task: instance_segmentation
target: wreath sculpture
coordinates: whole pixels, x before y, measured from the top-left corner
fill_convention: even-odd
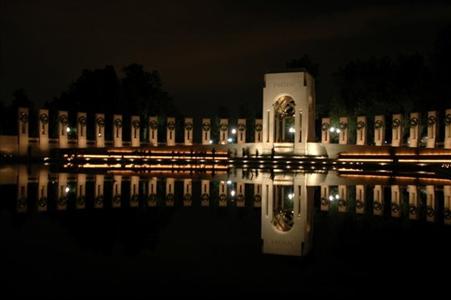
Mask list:
[[[435,116],[431,115],[432,116],[429,116],[427,121],[428,125],[428,126],[432,126],[435,125],[437,120]]]
[[[417,118],[415,117],[409,119],[409,123],[410,127],[414,127],[418,125],[419,122]]]
[[[185,123],[185,126],[184,126],[186,130],[192,130],[193,126],[194,125],[190,122]]]
[[[357,209],[361,209],[365,206],[364,205],[363,201],[359,200],[356,200],[356,207]]]
[[[321,205],[324,206],[328,206],[330,202],[329,201],[327,198],[321,198]]]
[[[262,124],[256,124],[255,127],[255,131],[257,132],[261,132],[263,128]]]
[[[78,123],[82,126],[85,126],[87,122],[86,116],[82,115],[84,116],[80,116],[78,119]]]
[[[59,122],[64,126],[68,124],[68,119],[67,115],[60,115],[59,118]]]
[[[41,123],[45,125],[46,124],[48,124],[49,120],[49,118],[47,114],[45,113],[41,113],[39,116],[39,121],[40,119]]]
[[[210,129],[210,124],[206,122],[202,124],[202,129],[205,131],[209,131]]]
[[[451,114],[447,114],[445,118],[445,123],[446,125],[450,125],[451,123]]]
[[[114,124],[116,128],[121,128],[122,126],[122,120],[118,118],[119,119],[115,119],[114,122]]]
[[[133,128],[135,129],[139,129],[140,127],[140,121],[138,120],[133,120],[132,123]]]
[[[330,124],[328,123],[322,123],[321,127],[322,131],[325,131],[329,130],[330,126]]]
[[[345,122],[340,122],[339,124],[339,128],[342,130],[346,129],[348,126],[349,125]]]
[[[385,123],[381,120],[377,120],[376,119],[374,128],[377,129],[383,128],[384,124]]]
[[[400,127],[401,123],[401,120],[396,118],[396,119],[393,120],[392,124],[392,128],[396,129],[396,128]]]
[[[256,194],[255,196],[254,194],[254,200],[256,203],[260,203],[261,201],[261,195],[260,194]]]
[[[201,196],[201,200],[204,201],[208,201],[209,199],[209,195],[207,193],[203,193]]]
[[[173,193],[168,193],[166,196],[166,200],[169,201],[174,201],[175,197]]]
[[[374,202],[373,204],[373,208],[377,211],[380,211],[382,208],[382,203],[378,202]]]
[[[219,200],[221,201],[225,201],[227,198],[227,196],[223,193],[219,195]]]
[[[42,208],[47,206],[47,197],[43,197],[39,198],[37,203],[38,205],[38,207]]]
[[[24,124],[28,122],[28,114],[25,112],[21,112],[19,116],[20,123],[21,121]]]
[[[366,127],[366,123],[363,121],[361,120],[357,122],[357,129],[362,129]]]
[[[100,127],[104,127],[105,123],[104,118],[102,117],[98,117],[96,120],[97,125]]]
[[[435,215],[435,211],[433,207],[431,206],[427,206],[426,213],[428,217],[433,217]]]
[[[78,205],[80,206],[84,206],[85,204],[85,198],[84,196],[80,196],[76,198],[78,199],[76,200]]]
[[[175,122],[173,121],[169,121],[167,124],[167,128],[170,130],[174,130],[175,128]]]
[[[244,124],[238,124],[238,130],[242,132],[246,129],[246,125]]]
[[[149,123],[150,128],[154,130],[156,130],[158,128],[158,124],[157,120],[150,120]]]
[[[228,129],[228,125],[226,124],[220,124],[220,130],[223,131],[227,131]]]
[[[400,207],[397,203],[393,203],[392,206],[391,211],[392,209],[392,212],[397,214],[398,213],[400,212]]]

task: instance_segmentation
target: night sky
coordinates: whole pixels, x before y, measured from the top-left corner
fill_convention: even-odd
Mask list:
[[[262,78],[266,71],[283,68],[288,60],[308,54],[320,67],[319,97],[323,102],[333,93],[331,73],[351,59],[418,52],[426,54],[431,50],[438,30],[451,22],[451,5],[445,1],[366,1],[365,5],[342,0],[332,4],[327,1],[225,1],[147,1],[131,0],[124,1],[104,0],[42,0],[38,1],[0,0],[1,33],[0,88],[0,100],[10,100],[12,92],[18,88],[24,88],[32,100],[41,103],[58,95],[86,69],[102,68],[110,63],[118,69],[130,63],[143,64],[147,70],[160,70],[165,88],[174,98],[178,107],[185,113],[199,114],[199,108],[215,111],[220,102],[231,107],[246,101],[259,108],[262,95]]]

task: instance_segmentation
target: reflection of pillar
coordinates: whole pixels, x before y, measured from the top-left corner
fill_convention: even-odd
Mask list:
[[[79,148],[86,148],[87,146],[87,132],[86,127],[87,129],[87,113],[83,112],[78,112],[77,115],[77,144]]]
[[[210,119],[206,118],[203,118],[202,121],[202,143],[203,145],[207,145],[210,144],[210,139],[211,139],[210,135],[211,129],[211,123]]]
[[[349,198],[348,189],[346,185],[339,185],[338,188],[339,195],[338,206],[338,211],[341,212],[346,212],[348,207],[348,200]]]
[[[24,165],[19,165],[18,167],[17,182],[17,201],[16,206],[18,214],[19,213],[23,213],[27,211],[28,186],[28,178],[27,167]]]
[[[48,109],[40,109],[39,112],[39,129],[38,127],[39,135],[39,148],[41,152],[45,154],[48,153],[49,147],[49,114]]]
[[[130,179],[130,207],[138,207],[139,205],[139,176],[131,176]]]
[[[429,148],[434,148],[436,147],[437,137],[438,124],[437,113],[436,111],[429,111],[428,113],[427,126],[427,142],[426,147]]]
[[[131,116],[131,146],[134,147],[139,147],[140,145],[140,125],[141,127],[140,121],[140,117],[135,115],[133,116]]]
[[[104,175],[95,175],[95,184],[94,203],[94,208],[102,208],[104,203]]]
[[[151,146],[158,146],[158,118],[155,116],[151,116],[153,117],[149,117],[149,130],[148,128],[149,136],[149,142]]]
[[[123,145],[123,138],[122,133],[123,129],[123,119],[122,115],[118,115],[117,114],[113,115],[113,146],[116,147],[122,147]]]
[[[122,176],[120,175],[114,175],[113,179],[112,192],[112,206],[113,208],[117,208],[121,207],[122,184]]]
[[[407,187],[409,198],[409,219],[417,219],[418,217],[419,200],[418,195],[418,190],[417,186],[413,185],[408,185],[408,189]]]
[[[95,129],[96,135],[96,146],[97,148],[101,148],[105,147],[105,118],[104,114],[97,114],[95,115],[96,119]]]
[[[348,118],[346,117],[340,117],[339,122],[339,130],[340,128],[339,137],[339,144],[347,144],[349,143],[348,124]]]
[[[358,214],[362,214],[365,212],[366,194],[366,190],[364,185],[356,185],[356,213]]]
[[[266,219],[266,221],[271,221],[273,216],[273,186],[272,182],[265,182],[262,186],[262,206],[261,211],[262,221],[263,223],[263,219]]]
[[[447,149],[451,149],[451,109],[447,109],[445,112],[445,133],[444,148]]]
[[[367,143],[367,117],[365,116],[358,116],[357,118],[357,122],[356,126],[357,130],[356,143],[358,145],[366,145]]]
[[[67,132],[68,126],[68,115],[67,111],[58,111],[58,135],[59,147],[62,148],[67,148],[68,146],[68,130]]]
[[[245,205],[245,183],[243,182],[237,182],[236,199],[236,203],[237,207],[244,207]]]
[[[184,206],[191,206],[192,204],[192,179],[184,179],[183,184],[183,202]]]
[[[434,222],[436,219],[436,207],[435,190],[435,186],[433,185],[427,185],[426,188],[426,215],[427,221]]]
[[[206,207],[209,206],[210,194],[210,181],[208,180],[201,180],[201,205],[202,207]]]
[[[262,193],[262,185],[260,184],[254,184],[254,207],[261,207]]]
[[[43,168],[39,170],[38,181],[37,202],[37,209],[39,212],[46,211],[48,207],[48,170]]]
[[[56,206],[57,210],[65,210],[67,209],[68,201],[68,195],[69,191],[68,182],[68,175],[65,173],[59,173],[58,176],[57,200],[57,202]]]
[[[399,185],[392,185],[391,188],[391,216],[394,217],[400,217],[401,215],[401,196],[400,189]]]
[[[281,122],[282,124],[281,123],[281,128],[278,129],[281,131],[281,141],[284,142],[286,141],[285,132],[286,134],[286,118],[282,118]]]
[[[157,178],[155,177],[151,177],[148,182],[147,197],[147,205],[150,207],[155,207],[157,204]]]
[[[447,185],[443,187],[444,195],[444,223],[449,225],[450,223],[451,225],[451,185]]]
[[[383,215],[383,211],[384,197],[383,189],[382,185],[375,185],[373,191],[373,214],[379,216]]]
[[[174,146],[175,144],[175,118],[173,117],[168,117],[167,120],[167,131],[166,144],[169,146]]]
[[[402,145],[403,135],[402,115],[400,114],[393,114],[392,119],[392,141],[391,145],[394,147],[399,147]]]
[[[224,207],[227,206],[227,182],[225,181],[220,181],[219,186],[219,205],[220,207]]]
[[[410,128],[409,133],[409,141],[408,146],[411,147],[417,147],[419,146],[419,142],[421,138],[420,135],[420,129],[419,131],[420,125],[420,117],[419,113],[412,113],[410,114],[409,123]]]
[[[329,198],[330,194],[330,189],[328,185],[321,185],[320,190],[321,190],[320,195],[321,193],[321,203],[320,210],[323,211],[328,211],[330,206],[330,202]]]
[[[383,115],[377,115],[376,117],[375,115],[374,128],[374,142],[376,146],[380,146],[384,145],[385,139],[385,116]]]
[[[238,144],[242,144],[246,143],[246,119],[242,118],[240,118],[239,120],[238,118],[237,129],[237,142]]]
[[[29,109],[27,108],[20,107],[18,110],[18,139],[19,155],[26,155],[28,150],[29,142]]]
[[[175,198],[175,179],[173,178],[166,178],[166,202],[165,200],[166,206],[174,206]]]
[[[77,174],[77,178],[76,197],[76,208],[79,209],[84,209],[86,206],[86,175],[84,174]]]
[[[255,122],[255,143],[261,143],[263,140],[262,131],[263,127],[263,123],[262,119],[256,119]]]
[[[193,118],[185,118],[184,123],[184,144],[187,145],[192,145],[193,143]]]
[[[228,119],[225,118],[221,118],[220,121],[219,130],[220,140],[220,144],[226,144],[228,139]]]
[[[321,135],[321,143],[325,144],[329,144],[330,142],[330,134],[329,129],[331,125],[330,122],[330,118],[322,118],[321,129],[322,134]]]

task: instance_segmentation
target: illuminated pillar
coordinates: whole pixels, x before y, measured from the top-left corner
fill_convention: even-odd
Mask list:
[[[339,185],[338,188],[339,195],[338,206],[338,211],[341,212],[347,212],[348,206],[348,202],[349,196],[348,189],[346,185]]]
[[[187,145],[192,145],[193,143],[193,118],[185,118],[184,123],[184,144]]]
[[[175,118],[173,117],[168,117],[167,120],[167,133],[166,144],[169,146],[174,146],[175,144]]]
[[[69,191],[68,182],[68,175],[65,173],[59,173],[58,176],[57,200],[56,206],[57,210],[65,210],[67,209],[68,201],[68,195]]]
[[[451,185],[446,185],[443,187],[444,199],[444,223],[449,225],[450,223],[451,225]]]
[[[166,206],[174,206],[175,200],[175,179],[173,178],[166,178],[166,197],[165,202]]]
[[[155,207],[157,204],[157,178],[155,177],[151,177],[148,182],[147,197],[147,203],[148,207]]]
[[[120,208],[122,203],[121,204],[122,192],[122,176],[120,175],[114,175],[113,179],[112,192],[112,207],[115,208]]]
[[[255,122],[255,143],[262,143],[263,141],[262,131],[263,127],[263,123],[262,119],[256,119]]]
[[[104,202],[104,175],[95,175],[95,184],[94,203],[94,208],[103,208]]]
[[[16,208],[18,213],[24,213],[27,211],[28,203],[27,205],[28,199],[28,179],[27,166],[25,165],[19,165],[18,167],[17,182],[17,199]]]
[[[262,186],[262,200],[261,204],[262,208],[261,209],[262,221],[264,220],[268,222],[269,221],[270,222],[273,218],[273,190],[274,186],[271,181],[266,181]]]
[[[340,117],[339,122],[339,130],[340,128],[339,137],[339,144],[347,144],[349,143],[348,124],[348,118],[346,117]]]
[[[123,117],[124,116],[115,114],[114,116],[113,114],[113,146],[116,147],[122,147],[123,145]]]
[[[219,206],[222,207],[226,207],[227,205],[227,195],[228,191],[227,186],[227,182],[225,181],[220,181],[219,188]]]
[[[429,111],[428,113],[427,126],[427,142],[426,147],[429,148],[435,148],[436,146],[437,141],[438,125],[437,112],[435,111]]]
[[[367,117],[365,116],[358,116],[357,118],[357,122],[356,126],[357,130],[356,143],[358,145],[366,145],[367,143]]]
[[[40,109],[39,112],[39,148],[41,152],[45,154],[48,153],[49,149],[49,114],[48,109]]]
[[[192,179],[184,179],[183,184],[183,202],[184,206],[191,206],[192,204]]]
[[[426,188],[426,217],[427,221],[432,222],[436,221],[436,205],[435,190],[435,186],[433,185],[427,185]]]
[[[19,155],[26,155],[28,150],[29,142],[29,109],[27,108],[21,107],[19,108],[18,109],[18,145]]]
[[[413,185],[408,185],[407,190],[408,190],[409,200],[409,219],[415,219],[415,221],[418,217],[419,199],[418,194],[418,190],[417,186]]]
[[[380,146],[384,145],[385,141],[385,116],[383,115],[377,115],[376,117],[375,115],[374,128],[374,142],[376,146]]]
[[[409,133],[409,141],[408,146],[411,147],[418,147],[419,145],[419,141],[421,140],[420,131],[420,114],[418,113],[412,113],[410,114],[409,123],[410,128]]]
[[[328,185],[321,185],[320,190],[321,197],[320,208],[321,211],[328,211],[330,207],[330,198],[329,200],[330,193],[330,189]]]
[[[254,184],[254,207],[261,207],[262,193],[262,185],[260,184]]]
[[[365,211],[366,196],[366,192],[365,185],[356,185],[356,213],[359,214],[363,214]]]
[[[401,114],[393,114],[392,117],[392,141],[391,145],[394,147],[398,147],[402,146],[403,138],[403,128],[402,121],[403,119]]]
[[[384,195],[384,193],[382,185],[375,185],[373,191],[373,214],[379,216],[383,215]]]
[[[391,188],[391,216],[397,218],[401,216],[401,197],[400,186],[398,185],[392,185]]]
[[[445,112],[445,133],[444,148],[447,149],[451,149],[451,109],[447,109]]]
[[[48,205],[48,170],[43,168],[39,170],[38,179],[37,203],[37,208],[38,212],[47,211]]]
[[[321,135],[321,143],[325,144],[329,144],[330,142],[330,134],[329,130],[331,126],[330,119],[331,118],[322,118],[321,129],[322,134]]]
[[[130,179],[130,207],[131,207],[135,208],[139,206],[139,176],[131,176]]]
[[[245,207],[245,183],[243,182],[237,182],[236,197],[236,206],[239,207]]]
[[[203,207],[207,207],[209,206],[210,194],[210,181],[208,180],[201,180],[201,206]]]
[[[105,147],[105,119],[104,114],[97,114],[95,115],[96,119],[95,129],[96,135],[95,133],[96,139],[96,146],[97,148],[101,148]]]
[[[151,116],[153,117],[149,117],[149,131],[148,129],[149,135],[149,142],[151,146],[158,146],[158,118],[155,116]]]
[[[87,146],[87,113],[83,112],[78,112],[77,115],[77,144],[79,148],[86,148]]]
[[[220,144],[227,144],[228,140],[228,119],[224,118],[223,118],[221,119],[220,120],[219,130],[220,140]]]
[[[68,115],[67,111],[58,111],[58,139],[59,147],[62,148],[67,148],[68,146]]]
[[[238,118],[237,129],[237,142],[238,144],[242,144],[246,143],[246,119],[244,118],[240,118],[239,120]]]
[[[202,121],[202,145],[206,145],[210,144],[211,136],[211,123],[210,119],[206,118],[203,118]]]
[[[76,197],[76,209],[84,209],[86,206],[86,174],[77,174],[77,178]]]
[[[131,116],[131,146],[134,147],[139,147],[140,145],[140,125],[141,127],[140,121],[140,117],[138,116]]]

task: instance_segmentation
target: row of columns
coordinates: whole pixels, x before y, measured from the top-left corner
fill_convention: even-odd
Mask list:
[[[436,148],[438,142],[438,129],[439,121],[437,115],[437,111],[429,111],[427,114],[427,139],[426,148]],[[408,120],[409,124],[408,147],[418,147],[421,141],[420,126],[420,112],[410,113]],[[403,138],[403,116],[400,114],[394,114],[392,117],[392,137],[391,146],[396,147],[402,146]],[[381,146],[385,144],[385,133],[386,121],[385,116],[381,115],[374,116],[374,145]],[[366,116],[358,116],[356,122],[356,145],[367,145],[368,141],[367,134],[368,128],[367,124],[368,120]],[[338,126],[332,132],[338,132],[338,144],[349,144],[349,117],[340,117]],[[447,109],[445,113],[445,128],[444,149],[451,149],[451,109]],[[322,118],[322,128],[321,143],[328,144],[331,142],[331,129],[332,127],[330,118]]]

